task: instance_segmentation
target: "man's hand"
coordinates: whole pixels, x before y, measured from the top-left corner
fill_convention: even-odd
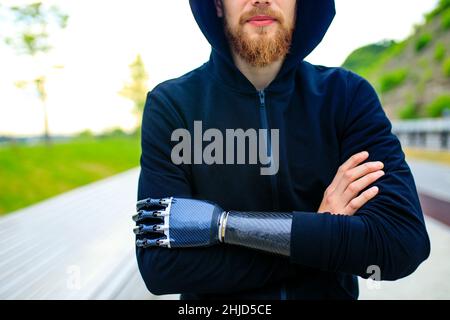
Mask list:
[[[367,151],[363,151],[354,155],[339,167],[337,173],[332,182],[325,191],[321,204],[318,210],[319,213],[328,212],[335,214],[352,215],[367,202],[377,195],[378,191],[378,187],[374,186],[363,192],[358,196],[361,191],[384,175],[384,171],[380,170],[385,166],[381,161],[369,162],[359,165],[362,162],[367,159],[369,155]]]

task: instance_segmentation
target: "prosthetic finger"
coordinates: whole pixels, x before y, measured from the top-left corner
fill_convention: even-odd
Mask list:
[[[172,198],[163,198],[159,199],[148,198],[137,201],[136,205],[136,209],[139,210],[144,209],[144,208],[148,210],[151,209],[166,208],[170,202]]]
[[[165,209],[161,210],[162,209],[158,210],[154,210],[150,211],[146,210],[140,210],[132,217],[133,221],[138,222],[138,223],[144,221],[148,219],[154,219],[162,221],[164,221],[164,216],[168,214],[166,210]]]
[[[165,226],[163,225],[165,224],[152,224],[148,225],[144,224],[143,224],[136,226],[133,230],[135,234],[140,235],[145,234],[164,233]]]
[[[155,247],[159,246],[166,247],[168,246],[168,242],[167,239],[149,239],[143,238],[145,239],[139,239],[136,241],[136,245],[139,247],[145,248],[150,247]]]

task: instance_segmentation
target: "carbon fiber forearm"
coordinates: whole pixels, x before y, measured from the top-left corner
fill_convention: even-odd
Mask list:
[[[223,242],[229,244],[237,245],[286,256],[290,256],[290,241],[291,235],[292,213],[286,212],[245,212],[231,211],[226,214],[223,220],[224,237]]]

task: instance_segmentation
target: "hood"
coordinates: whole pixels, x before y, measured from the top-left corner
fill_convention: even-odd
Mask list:
[[[277,77],[281,76],[287,71],[291,69],[306,57],[320,43],[331,23],[335,14],[335,9],[334,0],[297,0],[297,18],[290,50]],[[217,54],[231,66],[235,67],[224,31],[221,18],[217,18],[214,0],[190,0],[190,6],[195,19],[201,30],[212,47],[213,53]]]

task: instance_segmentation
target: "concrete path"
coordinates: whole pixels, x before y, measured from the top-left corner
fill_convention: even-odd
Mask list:
[[[360,299],[450,299],[450,227],[436,220],[425,215],[426,221],[426,226],[430,237],[431,245],[431,253],[429,259],[422,263],[412,275],[394,282],[388,281],[381,281],[377,287],[374,282],[359,278],[360,288]],[[412,160],[407,160],[413,174],[419,194],[424,194],[450,203],[450,166],[443,165],[424,161]],[[450,215],[450,209],[449,211],[440,213],[440,215]],[[449,204],[446,208],[450,208]]]
[[[139,169],[134,169],[82,187],[18,211],[0,219],[0,299],[158,299],[147,291],[138,271],[133,249],[134,241],[132,215],[135,210]],[[177,295],[164,298],[179,298]]]
[[[450,202],[450,166],[437,163],[417,160],[407,160],[413,174],[416,184],[419,193],[424,193],[443,200]]]

